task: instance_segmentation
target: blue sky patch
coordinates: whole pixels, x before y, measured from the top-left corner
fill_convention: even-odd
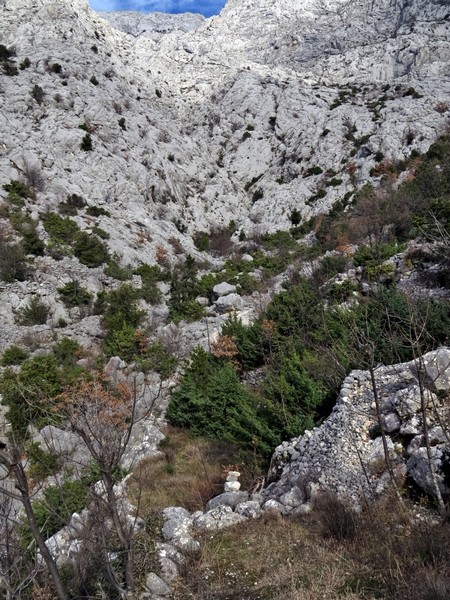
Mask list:
[[[178,13],[188,12],[199,13],[208,17],[219,13],[227,0],[89,0],[90,6],[97,11],[130,11],[153,12]]]

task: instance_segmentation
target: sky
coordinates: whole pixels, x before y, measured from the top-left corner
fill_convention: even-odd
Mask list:
[[[219,13],[224,5],[226,0],[89,0],[90,6],[97,11],[111,11],[122,10],[148,12],[157,12],[176,13],[191,12],[203,14],[208,17]]]

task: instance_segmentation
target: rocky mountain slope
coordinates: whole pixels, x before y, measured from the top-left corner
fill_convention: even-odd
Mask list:
[[[359,357],[370,333],[357,328],[369,321],[374,338],[387,338],[369,357],[395,365],[370,372],[353,370],[345,380],[335,408],[323,425],[277,447],[270,472],[275,480],[261,493],[240,492],[235,473],[222,497],[210,501],[202,515],[174,507],[167,512],[161,558],[191,545],[191,532],[214,530],[259,516],[263,510],[299,515],[310,511],[316,484],[348,494],[356,505],[363,496],[377,496],[388,482],[385,466],[393,468],[392,480],[412,480],[429,495],[448,501],[448,433],[442,424],[448,416],[448,347],[425,355],[437,345],[447,346],[449,260],[448,248],[449,141],[449,124],[450,4],[441,0],[230,0],[218,17],[124,13],[94,14],[86,0],[0,0],[0,380],[1,388],[0,441],[6,438],[6,427],[30,437],[30,461],[48,460],[39,476],[43,488],[59,482],[65,459],[86,470],[91,460],[74,428],[70,432],[51,404],[68,388],[78,402],[78,382],[98,364],[118,389],[125,381],[134,389],[133,420],[125,417],[117,395],[108,398],[119,409],[111,428],[121,444],[120,426],[130,427],[129,447],[115,466],[129,469],[144,456],[154,456],[162,436],[159,430],[171,397],[173,423],[185,427],[193,414],[213,437],[239,443],[239,435],[266,457],[278,442],[313,426],[330,408],[331,395]],[[79,529],[90,530],[86,497],[70,522],[51,542],[53,554],[79,552]],[[342,228],[360,230],[332,247],[319,241],[320,227],[333,207],[349,218]],[[104,489],[124,500],[116,521],[131,519],[130,540],[142,522],[134,518],[124,482],[115,493],[112,476]],[[417,210],[408,193],[435,209],[434,218]],[[414,246],[411,222],[418,216],[424,235]],[[209,352],[197,351],[188,370],[181,363],[197,345]],[[421,346],[414,333],[430,324],[430,334]],[[425,363],[406,362],[419,346]],[[406,302],[413,297],[432,299],[428,306]],[[357,193],[369,182],[383,192]],[[218,336],[230,313],[229,336]],[[439,191],[420,195],[430,181]],[[376,305],[378,291],[386,296],[387,305]],[[289,279],[292,293],[277,295]],[[167,447],[167,474],[175,470]],[[359,212],[345,211],[357,197]],[[280,303],[263,313],[273,295]],[[221,426],[234,424],[238,439]],[[386,210],[387,197],[394,203],[394,211]],[[382,407],[372,405],[378,391]],[[434,410],[422,406],[426,395]]]
[[[241,237],[291,227],[293,217],[305,219],[328,211],[338,199],[344,206],[363,183],[376,180],[383,166],[424,151],[446,128],[448,119],[449,8],[441,1],[357,1],[259,2],[231,0],[217,17],[205,20],[195,16],[93,14],[85,0],[6,0],[1,3],[2,47],[0,185],[19,179],[31,180],[34,197],[25,199],[21,214],[31,218],[50,255],[53,242],[42,222],[74,193],[86,206],[71,219],[89,235],[100,226],[110,252],[125,264],[154,263],[158,253],[174,263],[186,252],[202,260],[218,261],[195,248],[191,235],[229,226]],[[27,289],[16,285],[2,292],[2,312],[5,322],[14,323],[16,310],[27,301]],[[57,284],[49,273],[61,271],[47,255],[37,266],[36,283],[48,286],[47,297],[54,297]],[[93,274],[84,276],[76,260],[62,268],[68,275],[86,281],[96,294],[106,283]],[[54,323],[62,316],[54,306]],[[103,213],[92,218],[92,210]]]
[[[90,203],[107,204],[124,226],[108,226],[112,247],[128,261],[153,258],[155,243],[136,246],[136,238],[148,234],[167,247],[167,237],[179,235],[172,222],[179,219],[189,232],[227,223],[232,219],[249,231],[258,220],[265,230],[289,226],[289,213],[296,207],[306,217],[324,210],[366,178],[380,153],[389,158],[404,158],[414,150],[423,151],[446,126],[446,113],[435,111],[448,97],[448,7],[443,2],[334,2],[278,3],[230,1],[219,16],[198,24],[195,17],[160,17],[145,27],[159,36],[137,35],[128,15],[113,19],[119,28],[132,32],[126,36],[111,28],[100,15],[92,13],[84,0],[65,2],[10,0],[2,3],[3,45],[15,47],[18,64],[28,57],[32,64],[14,77],[3,77],[3,127],[2,180],[15,176],[25,157],[41,166],[47,183],[37,209],[49,209],[65,192],[83,194]],[[88,122],[93,129],[93,152],[81,151],[79,125]],[[30,94],[35,84],[45,93],[39,102]],[[61,64],[61,72],[52,72],[52,64]],[[125,129],[117,124],[124,117]],[[189,239],[180,239],[189,248]]]

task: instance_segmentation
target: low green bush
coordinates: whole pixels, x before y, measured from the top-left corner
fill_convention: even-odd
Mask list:
[[[43,220],[44,228],[54,242],[59,243],[70,244],[74,242],[76,234],[80,231],[77,223],[68,217],[62,217],[56,213],[51,212],[44,215]]]
[[[75,340],[71,338],[64,337],[53,346],[53,353],[56,359],[57,363],[61,366],[70,367],[74,365],[80,356],[81,348],[80,344]]]
[[[112,258],[108,263],[104,269],[104,272],[106,276],[113,278],[120,281],[125,281],[131,278],[132,274],[131,268],[127,267],[122,267],[116,259]]]
[[[68,524],[73,513],[79,513],[85,508],[87,499],[88,488],[83,482],[66,480],[61,485],[47,487],[44,491],[43,498],[33,502],[33,508],[38,528],[46,540]],[[28,545],[33,544],[33,537],[27,525],[22,525],[21,535],[23,542]]]
[[[98,267],[105,263],[109,262],[110,258],[106,244],[96,236],[83,231],[78,231],[74,238],[73,253],[79,259],[81,263],[91,268]]]
[[[300,225],[302,219],[300,211],[297,209],[293,209],[290,215],[290,219],[291,223],[294,227]]]
[[[97,217],[104,216],[111,217],[110,212],[106,209],[100,206],[89,206],[86,210],[86,214],[90,216]]]
[[[123,360],[130,363],[140,356],[141,352],[141,338],[137,334],[137,330],[131,325],[123,322],[121,326],[116,326],[108,331],[103,347],[103,351],[107,357],[118,356]]]
[[[6,370],[0,378],[0,392],[2,396],[2,404],[8,407],[6,416],[9,422],[16,441],[25,441],[28,437],[28,426],[34,424],[44,425],[49,422],[49,418],[52,398],[56,397],[63,389],[65,378],[64,373],[59,369],[55,356],[51,355],[30,358],[24,361],[21,366],[20,371],[16,373],[10,369]]]
[[[11,283],[16,280],[19,281],[25,281],[28,277],[30,273],[30,268],[26,261],[25,253],[22,244],[16,243],[9,243],[3,239],[0,239],[0,279],[7,283]]]
[[[93,150],[92,136],[88,131],[83,137],[80,146],[81,150],[88,152]]]
[[[278,432],[280,439],[288,439],[300,435],[307,429],[312,429],[317,422],[318,416],[318,410],[327,398],[327,390],[325,386],[311,377],[303,365],[300,356],[293,351],[287,355],[281,355],[277,363],[277,368],[271,370],[264,382],[264,394],[276,408],[270,418],[270,425],[273,430]]]
[[[25,325],[42,325],[46,323],[48,318],[49,312],[49,307],[43,302],[39,296],[35,296],[30,299],[27,305],[22,308],[19,314],[19,320],[20,324]]]
[[[306,171],[305,177],[313,176],[322,174],[324,172],[323,168],[318,165],[311,167]]]
[[[272,430],[264,414],[273,414],[264,399],[254,396],[240,383],[236,371],[230,363],[222,363],[202,350],[198,349],[193,353],[191,363],[185,372],[178,390],[172,395],[167,414],[168,419],[173,425],[188,427],[193,434],[240,444],[249,451],[268,456],[280,439]]]
[[[18,365],[28,358],[28,353],[24,350],[18,346],[12,345],[4,351],[1,360],[0,365],[4,366]]]
[[[128,284],[123,284],[118,288],[108,293],[103,298],[105,305],[103,316],[103,322],[108,329],[120,328],[124,322],[136,329],[139,325],[144,315],[143,311],[137,308],[137,302],[139,295],[137,290]]]
[[[110,234],[108,232],[101,228],[96,225],[92,228],[92,233],[98,236],[100,239],[107,240],[110,238]]]
[[[66,307],[71,308],[77,306],[89,306],[92,301],[92,295],[85,289],[81,286],[78,280],[72,280],[57,290],[62,300]]]
[[[203,307],[198,304],[195,299],[199,294],[201,289],[199,281],[197,277],[198,268],[193,258],[188,256],[183,264],[173,270],[171,281],[170,298],[168,303],[169,307],[169,318],[176,323],[182,320],[193,321],[200,319],[204,313]]]
[[[206,232],[196,232],[193,237],[194,242],[195,246],[199,251],[204,252],[208,251],[209,247],[209,234]]]
[[[118,288],[108,293],[98,294],[95,308],[97,312],[103,313],[103,324],[107,330],[107,333],[104,344],[104,351],[107,356],[117,355],[128,362],[133,360],[142,354],[142,337],[138,334],[137,328],[145,314],[138,308],[137,303],[139,296],[139,291],[128,284],[123,284]]]
[[[43,101],[45,97],[45,93],[42,87],[37,84],[35,84],[31,91],[31,95],[36,102],[40,105]]]
[[[18,196],[25,199],[32,196],[32,192],[26,184],[16,180],[12,180],[9,184],[4,184],[3,189],[8,192],[8,199],[11,200],[14,196]]]
[[[45,245],[43,241],[40,237],[37,231],[36,224],[30,219],[24,219],[18,231],[22,236],[22,246],[26,254],[31,254],[35,256],[43,256],[45,249]]]
[[[158,341],[148,346],[140,359],[139,364],[144,371],[150,370],[154,371],[160,375],[165,380],[173,374],[178,364],[178,359],[169,352],[166,349],[160,341]]]
[[[354,262],[357,266],[370,267],[379,266],[382,262],[401,251],[398,243],[395,242],[391,243],[366,245],[359,248],[355,253],[353,257]]]
[[[56,474],[61,466],[62,457],[56,453],[51,451],[46,451],[42,449],[39,443],[30,443],[27,448],[27,454],[29,461],[29,472],[34,481],[41,481],[52,475]]]

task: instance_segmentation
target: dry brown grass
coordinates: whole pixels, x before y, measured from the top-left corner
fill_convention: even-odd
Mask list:
[[[450,525],[411,524],[411,518],[389,501],[355,517],[356,530],[350,539],[331,535],[322,509],[303,519],[290,519],[268,516],[224,531],[206,535],[201,539],[201,551],[189,560],[176,589],[175,600],[311,600],[327,599],[357,600],[379,598],[394,600],[443,600],[450,597]],[[324,510],[329,513],[330,502]]]
[[[168,428],[166,432],[166,438],[160,445],[161,455],[141,462],[134,472],[132,482],[132,496],[139,503],[141,516],[159,511],[168,506],[182,506],[191,511],[203,509],[206,502],[213,496],[223,491],[222,465],[239,462],[237,449],[232,445],[222,442],[190,437],[187,432],[174,428]]]

